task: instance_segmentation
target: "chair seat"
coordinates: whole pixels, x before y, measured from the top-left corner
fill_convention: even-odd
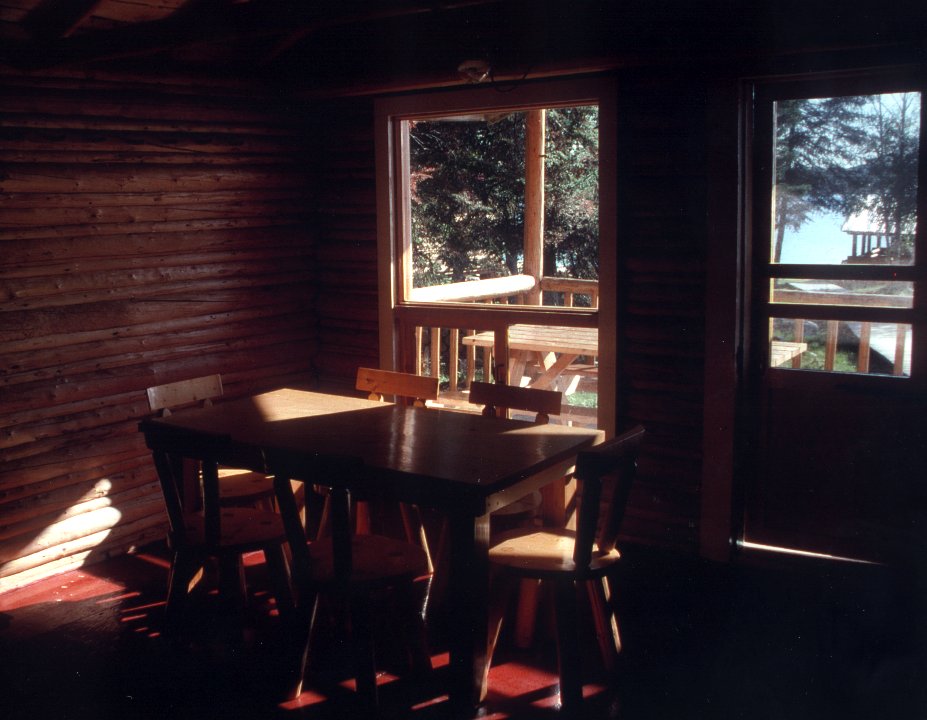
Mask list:
[[[218,545],[210,548],[217,551],[242,553],[262,549],[269,544],[286,542],[286,536],[281,516],[276,513],[248,507],[233,507],[220,509],[220,536]],[[192,546],[206,546],[205,527],[205,517],[198,513],[185,516],[184,521],[187,542]]]
[[[273,478],[265,474],[244,469],[219,467],[219,482],[220,503],[233,503],[237,505],[252,505],[263,499],[274,498]]]
[[[352,547],[352,572],[350,580],[351,584],[362,584],[370,586],[389,585],[398,580],[406,580],[427,576],[429,572],[428,556],[421,547],[405,541],[378,535],[355,535],[351,537]],[[318,583],[328,583],[334,579],[332,539],[330,535],[312,542],[308,544],[313,580]]]
[[[518,529],[501,533],[489,551],[489,557],[491,562],[509,569],[517,574],[542,578],[577,574],[577,569],[573,557],[576,535],[572,530],[539,528],[537,529]],[[581,577],[595,577],[603,574],[621,558],[617,549],[602,554],[594,544],[589,568],[582,571]]]

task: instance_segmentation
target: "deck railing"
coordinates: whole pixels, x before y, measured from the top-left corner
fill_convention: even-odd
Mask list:
[[[913,299],[909,296],[844,292],[813,292],[775,288],[772,298],[773,302],[787,304],[819,305],[824,309],[836,306],[855,307],[910,308]],[[890,323],[874,323],[869,321],[825,320],[823,370],[835,371],[841,325],[850,327],[859,340],[855,370],[860,373],[870,373],[871,353],[874,344],[873,325]],[[909,328],[905,324],[895,323],[894,344],[887,343],[876,351],[892,364],[892,373],[897,376],[904,375],[910,357],[908,345]],[[802,318],[792,320],[792,335],[790,339],[795,342],[805,342],[805,323],[814,318]],[[802,356],[798,355],[791,360],[791,368],[802,368]]]
[[[413,289],[410,299],[421,302],[476,302],[498,304],[524,304],[529,293],[540,287],[545,305],[565,307],[597,307],[599,296],[598,281],[544,276],[540,281],[529,275],[515,275],[506,277],[477,280]],[[415,330],[415,370],[417,374],[440,375],[442,366],[446,369],[448,377],[448,392],[455,393],[462,389],[460,367],[462,360],[465,364],[464,387],[468,387],[475,377],[477,368],[477,355],[475,346],[466,346],[461,343],[461,329],[465,334],[473,334],[485,328],[452,328],[418,326]]]

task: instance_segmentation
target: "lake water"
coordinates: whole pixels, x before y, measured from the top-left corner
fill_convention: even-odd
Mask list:
[[[839,264],[852,253],[852,237],[840,229],[846,219],[841,215],[822,213],[813,216],[796,232],[787,229],[784,235],[780,262],[785,263]]]

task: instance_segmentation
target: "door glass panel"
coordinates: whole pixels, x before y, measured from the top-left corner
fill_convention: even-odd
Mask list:
[[[775,103],[773,215],[770,260],[774,263],[804,264],[907,265],[914,263],[914,236],[917,219],[916,206],[921,94],[915,91],[872,95],[780,100]]]
[[[796,369],[898,376],[910,376],[912,325],[906,324],[811,319],[772,318],[770,324],[770,347],[769,366],[778,369]]]

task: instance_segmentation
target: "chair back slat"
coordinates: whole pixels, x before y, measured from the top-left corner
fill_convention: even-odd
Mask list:
[[[408,398],[413,400],[415,405],[424,407],[428,400],[438,400],[440,378],[362,367],[357,369],[356,384],[356,389],[369,393],[368,397],[373,400],[383,400],[385,395],[390,395],[400,398]]]
[[[578,568],[589,567],[593,546],[597,543],[599,552],[607,553],[615,548],[636,472],[638,451],[645,434],[643,426],[637,426],[617,436],[578,455],[575,476],[579,481],[582,495],[580,499],[576,541],[574,548],[574,560]]]
[[[212,399],[222,396],[223,389],[220,375],[216,374],[149,387],[147,391],[149,406],[152,411],[162,411],[162,415],[169,415],[172,409],[196,403],[210,404]]]
[[[469,398],[471,403],[484,405],[483,414],[487,416],[494,416],[499,409],[519,410],[536,413],[535,422],[539,424],[547,424],[551,415],[557,415],[561,413],[562,392],[474,381],[471,385]]]

